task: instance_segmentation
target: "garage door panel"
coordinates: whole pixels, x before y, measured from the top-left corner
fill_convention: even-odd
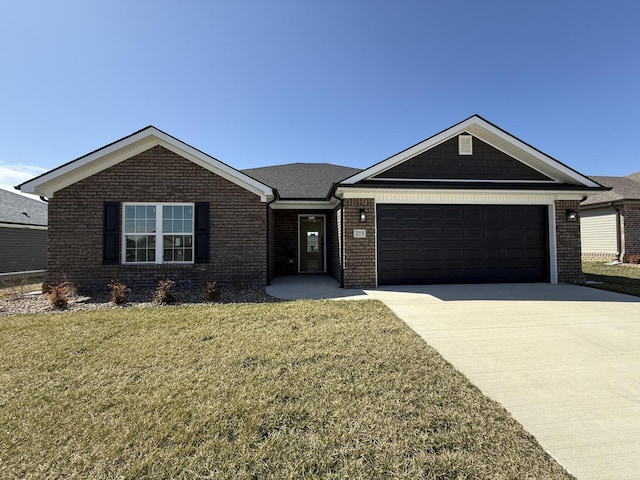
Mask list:
[[[423,207],[421,214],[421,218],[424,220],[440,220],[441,218],[442,212],[440,208],[433,208],[425,207],[424,209]]]
[[[438,240],[442,238],[442,229],[438,228],[423,228],[422,231],[422,238],[426,240]]]
[[[450,241],[461,240],[463,237],[462,233],[464,228],[460,227],[453,228],[449,227],[448,227],[444,229],[444,238],[446,241]]]
[[[420,229],[417,227],[408,227],[403,229],[402,228],[400,236],[403,241],[419,241],[421,236],[420,233]]]
[[[547,220],[547,206],[491,205],[378,205],[378,284],[466,283],[529,282],[549,281],[549,272]]]
[[[383,229],[379,229],[379,239],[383,241],[397,241],[399,238],[399,229],[397,228],[381,228]]]
[[[468,227],[464,229],[464,236],[465,240],[482,240],[483,236],[483,229],[480,227]]]

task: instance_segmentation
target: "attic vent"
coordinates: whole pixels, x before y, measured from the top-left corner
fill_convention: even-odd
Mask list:
[[[459,145],[459,155],[473,155],[472,142],[472,135],[458,135]]]

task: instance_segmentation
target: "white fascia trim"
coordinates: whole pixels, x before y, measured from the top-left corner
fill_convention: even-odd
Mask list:
[[[324,209],[329,210],[333,209],[337,206],[338,202],[335,198],[327,201],[297,201],[293,200],[289,201],[285,200],[278,200],[275,202],[270,204],[271,209],[278,210],[298,210],[303,209],[307,210],[316,209]]]
[[[274,199],[273,190],[268,186],[263,184],[241,172],[198,150],[186,144],[177,141],[173,138],[163,133],[156,130],[161,141],[160,145],[177,154],[243,188],[259,196],[262,202],[266,202]]]
[[[432,148],[456,135],[466,131],[483,140],[482,130],[490,133],[515,146],[519,149],[549,165],[549,167],[558,171],[579,183],[588,187],[599,187],[596,183],[572,170],[514,137],[495,127],[478,116],[474,116],[420,143],[385,160],[376,165],[342,181],[343,184],[353,184],[379,174],[399,164]],[[522,162],[543,174],[548,176],[549,174],[527,163]],[[488,142],[501,151],[513,157],[513,155]],[[558,178],[553,181],[559,182]]]
[[[342,181],[343,184],[354,184],[391,168],[445,141],[452,136],[451,129],[449,129],[409,148],[389,158]]]
[[[490,204],[551,204],[557,200],[579,200],[584,196],[584,192],[580,191],[565,192],[532,190],[520,190],[511,192],[503,190],[473,190],[465,189],[443,190],[397,189],[375,189],[353,188],[344,189],[338,188],[335,194],[343,198],[372,198],[378,203],[404,203],[463,204],[467,203]]]
[[[413,179],[409,178],[372,178],[368,181],[383,182],[395,182],[399,181],[404,182],[417,182],[432,181],[447,183],[452,183],[456,182],[461,183],[494,183],[498,184],[503,183],[534,184],[544,183],[547,184],[555,184],[560,182],[556,180],[500,180],[478,179],[451,179],[417,178]]]
[[[259,196],[263,203],[273,198],[273,192],[271,188],[261,183],[206,154],[158,130],[153,126],[129,137],[123,139],[115,143],[23,184],[20,190],[26,193],[31,193],[51,198],[59,190],[106,169],[153,147],[159,145],[232,182]]]
[[[552,168],[559,171],[579,183],[588,187],[599,187],[599,185],[588,178],[565,166],[556,160],[537,150],[525,143],[491,124],[476,116],[473,116],[464,123],[464,128],[470,131],[469,133],[474,134],[472,126],[477,126],[499,137],[503,140],[512,144],[526,153],[543,161]],[[478,133],[477,137],[482,139],[482,133]],[[542,172],[541,173],[548,175],[548,173]],[[531,168],[536,168],[530,165]]]
[[[0,223],[0,228],[24,229],[33,230],[48,230],[48,226],[34,225],[19,224],[5,223]]]

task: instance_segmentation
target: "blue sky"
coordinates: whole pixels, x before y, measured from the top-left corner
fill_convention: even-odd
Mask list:
[[[640,100],[640,3],[632,1],[446,1],[308,0],[53,1],[9,0],[0,3],[0,185],[9,187],[89,152],[151,124],[238,169],[295,162],[326,162],[366,168],[476,113],[580,172],[595,175],[626,175],[640,170],[640,125],[635,118]]]

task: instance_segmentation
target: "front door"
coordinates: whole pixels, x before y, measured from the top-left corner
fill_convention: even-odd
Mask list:
[[[325,271],[325,267],[324,252],[325,248],[324,241],[324,216],[299,216],[299,273],[321,273]]]

